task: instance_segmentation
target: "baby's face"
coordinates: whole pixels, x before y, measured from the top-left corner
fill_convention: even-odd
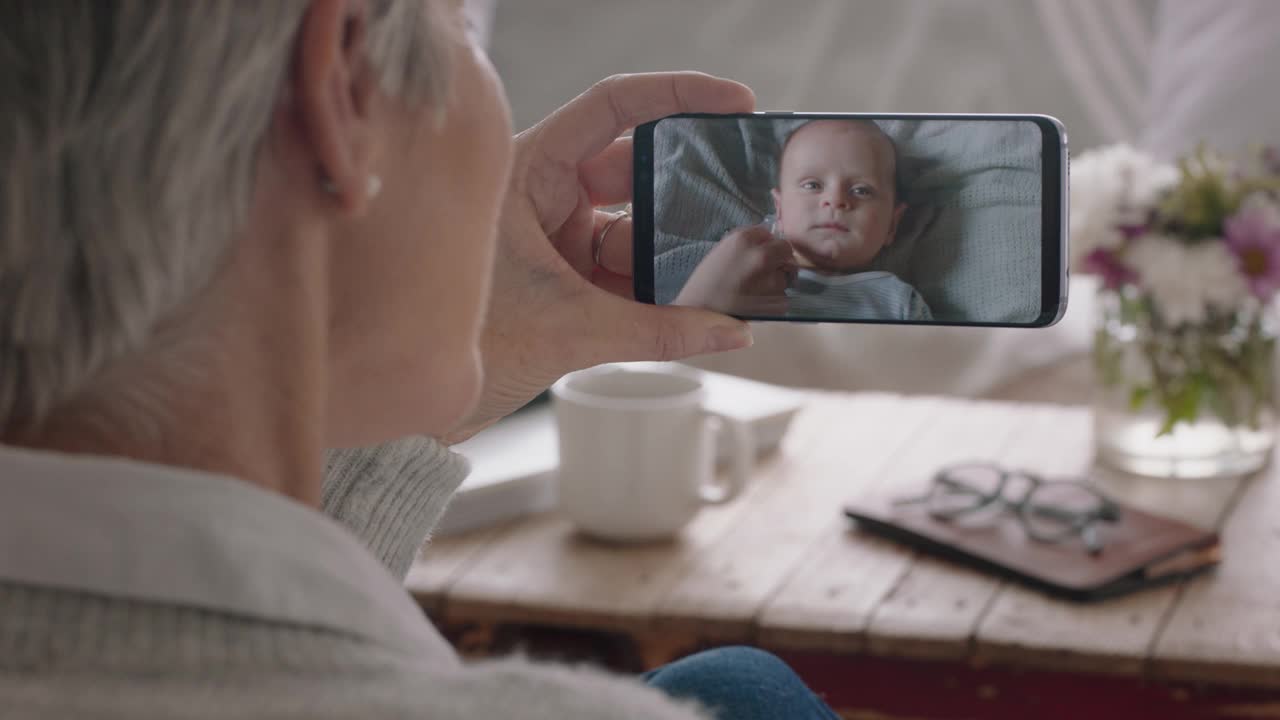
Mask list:
[[[896,170],[892,144],[880,131],[863,123],[838,120],[813,121],[800,128],[791,138],[782,157],[778,187],[773,190],[780,234],[794,246],[799,264],[830,272],[849,272],[861,269],[885,246],[891,243],[905,205],[896,202],[894,184]]]

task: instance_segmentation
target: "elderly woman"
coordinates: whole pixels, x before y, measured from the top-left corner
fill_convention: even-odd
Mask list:
[[[704,311],[632,303],[627,222],[598,249],[607,215],[594,207],[626,201],[630,193],[628,126],[675,111],[748,111],[753,97],[743,86],[691,73],[618,77],[602,82],[512,142],[507,102],[491,67],[467,37],[457,5],[433,0],[305,0],[170,2],[7,0],[0,10],[0,442],[0,715],[24,717],[697,718],[834,717],[782,663],[759,651],[731,649],[696,655],[636,679],[512,658],[465,665],[414,605],[399,582],[466,469],[447,447],[515,409],[568,370],[620,359],[668,359],[744,346],[750,338],[742,322]]]

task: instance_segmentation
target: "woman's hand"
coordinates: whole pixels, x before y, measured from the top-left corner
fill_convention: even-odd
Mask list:
[[[632,173],[631,140],[619,135],[639,124],[678,112],[751,112],[755,96],[742,84],[697,73],[657,73],[614,76],[602,81],[517,137],[511,182],[500,219],[498,245],[481,350],[485,375],[481,398],[471,418],[444,439],[457,443],[525,404],[567,372],[609,362],[633,360],[671,360],[750,345],[749,327],[739,320],[698,308],[642,304],[631,299],[631,223],[626,219],[614,224],[601,251],[601,267],[594,264],[593,241],[612,215],[595,208],[630,201]]]
[[[675,304],[708,308],[721,312],[745,315],[785,315],[787,311],[786,289],[797,273],[792,246],[784,240],[775,237],[765,225],[739,227],[725,234],[697,266],[674,301]]]

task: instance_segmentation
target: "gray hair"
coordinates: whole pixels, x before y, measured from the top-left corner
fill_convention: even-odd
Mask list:
[[[5,0],[0,6],[0,192],[0,435],[17,427],[34,426],[86,388],[109,365],[145,347],[158,328],[206,288],[228,254],[231,237],[246,219],[257,158],[291,63],[294,43],[308,0],[162,0]],[[366,43],[384,89],[412,102],[443,106],[449,73],[435,0],[373,0]]]

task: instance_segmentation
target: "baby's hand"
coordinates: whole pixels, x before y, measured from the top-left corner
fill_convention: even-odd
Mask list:
[[[727,233],[698,265],[675,300],[674,304],[703,307],[730,314],[747,315],[785,315],[787,311],[786,289],[794,278],[797,269],[791,244],[774,236],[765,225],[738,227]]]

